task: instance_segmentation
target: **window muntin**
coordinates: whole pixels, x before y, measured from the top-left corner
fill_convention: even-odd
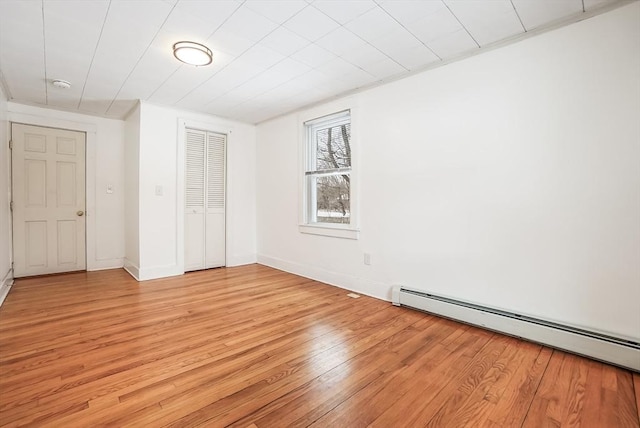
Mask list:
[[[352,170],[351,155],[351,119],[349,110],[326,116],[304,123],[307,129],[307,141],[305,178],[307,191],[306,204],[306,210],[307,224],[322,224],[351,225],[351,174]]]

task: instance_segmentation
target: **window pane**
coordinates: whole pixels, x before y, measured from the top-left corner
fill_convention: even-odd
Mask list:
[[[316,213],[316,221],[320,223],[341,223],[350,224],[350,176],[347,174],[340,175],[322,176],[316,178],[316,194],[317,198]]]
[[[351,166],[351,149],[350,145],[351,127],[349,123],[341,125],[317,130],[315,135],[316,145],[316,170],[321,170],[341,168]]]

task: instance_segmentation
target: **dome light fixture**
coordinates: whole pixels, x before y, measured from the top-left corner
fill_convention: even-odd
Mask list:
[[[195,42],[185,41],[181,41],[173,44],[173,54],[178,60],[184,63],[196,66],[205,66],[212,63],[212,51],[204,45]]]
[[[63,89],[67,89],[71,88],[71,83],[65,80],[57,79],[55,79],[51,82],[54,87]]]

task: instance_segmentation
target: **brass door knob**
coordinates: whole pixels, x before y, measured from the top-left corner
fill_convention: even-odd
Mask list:
[[[84,211],[81,210],[76,212],[77,216],[82,216],[84,215]]]

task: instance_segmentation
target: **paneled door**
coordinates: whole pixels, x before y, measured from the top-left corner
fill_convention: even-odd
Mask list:
[[[18,124],[12,124],[12,177],[14,276],[19,277],[82,270],[86,269],[85,240],[85,134],[80,132]]]
[[[224,266],[226,262],[225,243],[225,169],[226,135],[217,133],[191,129],[186,129],[185,200],[185,271],[190,271]]]

